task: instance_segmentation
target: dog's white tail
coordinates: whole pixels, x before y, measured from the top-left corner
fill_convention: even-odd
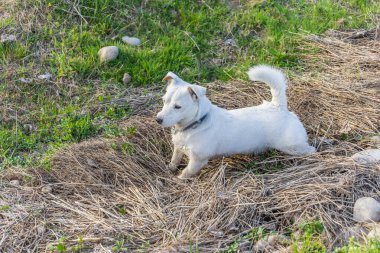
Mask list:
[[[286,84],[286,79],[283,73],[278,69],[269,66],[263,65],[252,67],[247,73],[251,81],[260,81],[265,83],[270,86],[271,89],[272,99],[271,103],[287,110]]]

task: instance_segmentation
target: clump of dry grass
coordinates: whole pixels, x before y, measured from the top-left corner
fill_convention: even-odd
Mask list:
[[[53,169],[49,171],[37,169],[25,171],[7,170],[2,176],[0,206],[9,206],[0,212],[0,250],[5,252],[22,250],[43,251],[53,244],[63,235],[67,236],[65,243],[73,246],[81,235],[86,245],[101,248],[113,245],[116,238],[125,238],[129,249],[136,250],[145,248],[149,251],[188,251],[190,242],[197,243],[200,252],[214,252],[227,246],[251,228],[261,226],[273,230],[281,231],[304,220],[319,219],[325,224],[327,240],[331,245],[342,228],[353,225],[352,214],[353,203],[358,197],[367,196],[378,197],[380,193],[380,181],[379,166],[361,167],[354,164],[349,155],[370,144],[360,139],[354,142],[343,141],[338,138],[342,133],[354,133],[362,136],[379,132],[380,98],[380,45],[378,37],[372,37],[373,31],[362,38],[346,39],[336,32],[340,36],[314,37],[309,42],[321,49],[320,53],[305,58],[311,71],[296,77],[290,82],[289,91],[290,108],[298,114],[307,127],[315,144],[319,147],[319,153],[306,157],[292,157],[277,153],[258,157],[236,156],[212,161],[199,177],[188,182],[180,181],[165,168],[171,152],[170,135],[155,124],[151,116],[134,116],[125,123],[125,127],[134,127],[138,130],[125,139],[102,139],[92,140],[64,148],[53,158]],[[208,85],[212,101],[229,108],[255,105],[270,94],[261,87],[239,82],[233,82],[228,84],[214,83]],[[21,185],[12,186],[10,180],[20,180]],[[321,141],[318,137],[323,136],[332,140],[328,142]]]

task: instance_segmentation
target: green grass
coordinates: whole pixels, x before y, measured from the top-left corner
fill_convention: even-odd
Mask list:
[[[374,239],[375,238],[368,239],[367,238],[365,242],[358,242],[353,238],[351,238],[348,244],[344,246],[336,248],[333,253],[375,253],[380,252],[380,238]]]
[[[158,83],[167,71],[174,71],[189,81],[206,81],[246,78],[244,73],[249,66],[260,63],[271,64],[290,69],[302,69],[302,55],[315,49],[305,46],[303,36],[312,33],[322,33],[328,29],[359,28],[373,27],[378,20],[380,6],[378,2],[358,0],[338,1],[328,0],[316,1],[260,1],[243,3],[243,8],[231,9],[226,1],[147,1],[143,6],[141,1],[101,0],[62,1],[58,0],[17,0],[15,10],[25,13],[23,23],[18,23],[17,11],[0,21],[0,33],[17,34],[17,43],[0,43],[0,168],[11,166],[36,166],[49,163],[49,158],[57,148],[70,143],[75,143],[96,136],[114,137],[127,134],[125,130],[119,128],[118,123],[127,119],[131,112],[128,105],[103,105],[122,96],[126,87],[121,80],[125,71],[132,76],[131,85],[145,87]],[[98,61],[97,52],[101,46],[116,45],[120,50],[120,56],[113,62],[102,64]],[[27,84],[17,81],[22,77],[33,78],[46,72],[53,74],[53,82],[35,80]],[[120,38],[126,35],[141,38],[142,46],[135,47],[124,44]],[[237,47],[226,46],[223,42],[231,37],[237,42]],[[126,144],[122,149],[129,153],[134,151]]]

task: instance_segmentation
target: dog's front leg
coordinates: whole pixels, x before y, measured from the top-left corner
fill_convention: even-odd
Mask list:
[[[185,179],[193,177],[198,174],[198,173],[208,162],[208,160],[206,159],[200,159],[196,156],[191,154],[189,158],[189,162],[185,169],[182,172],[182,173],[177,177],[181,179]]]
[[[174,147],[174,149],[170,164],[168,166],[169,170],[173,171],[177,170],[177,168],[179,165],[182,159],[184,154],[183,153],[181,149],[177,147]]]

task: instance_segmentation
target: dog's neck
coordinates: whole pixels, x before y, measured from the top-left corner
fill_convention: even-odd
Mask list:
[[[198,108],[197,112],[194,118],[190,120],[182,122],[179,123],[174,126],[174,133],[182,132],[186,131],[190,129],[194,129],[198,127],[207,118],[211,110],[212,105],[208,98],[204,97],[199,101]]]

